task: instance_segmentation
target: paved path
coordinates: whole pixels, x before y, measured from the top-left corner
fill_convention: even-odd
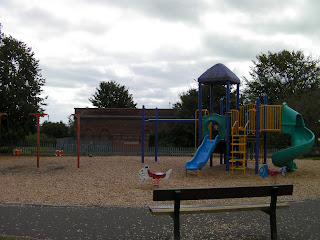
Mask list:
[[[147,207],[134,208],[130,207],[64,206],[17,204],[3,204],[0,204],[0,234],[34,237],[40,239],[132,239],[173,239],[173,220],[168,216],[152,216]],[[181,218],[181,231],[182,239],[270,239],[270,235],[269,216],[259,211],[255,212],[245,212],[191,215],[183,215]],[[316,199],[300,201],[291,203],[290,209],[280,210],[277,211],[278,229],[278,239],[305,239],[320,240],[320,198]]]

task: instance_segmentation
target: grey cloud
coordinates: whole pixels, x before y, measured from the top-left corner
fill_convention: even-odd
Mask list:
[[[66,88],[74,88],[77,84],[82,85],[80,84],[85,84],[89,87],[94,87],[99,79],[103,77],[99,72],[89,67],[78,66],[76,67],[70,68],[66,66],[63,68],[54,68],[49,66],[43,65],[42,68],[42,73],[46,80],[46,86],[55,87],[59,86]]]
[[[202,0],[187,0],[189,1],[182,0],[178,0],[174,1],[170,0],[155,1],[145,0],[120,0],[116,1],[112,0],[92,0],[91,3],[106,5],[111,5],[123,9],[127,9],[134,10],[140,12],[145,15],[151,16],[153,18],[159,18],[163,20],[172,21],[185,21],[190,23],[194,23],[198,22],[199,16],[201,12],[205,10],[207,6],[206,2]]]
[[[263,41],[247,40],[243,39],[236,36],[232,37],[227,37],[223,35],[213,34],[207,36],[205,42],[207,49],[208,53],[215,55],[220,56],[227,61],[244,61],[253,60],[256,56],[262,52],[273,51],[279,51],[285,49],[286,45],[280,41],[274,42],[270,41],[266,41],[262,42]]]
[[[222,2],[227,5],[226,6],[225,8],[237,10],[248,14],[253,14],[253,15],[270,12],[270,11],[274,11],[276,9],[282,9],[287,6],[291,6],[295,2],[291,0],[281,0],[283,1],[275,0],[261,0],[257,1],[247,0],[226,0]],[[298,1],[296,0],[296,2],[300,2]]]
[[[229,8],[242,13],[250,17],[251,22],[239,25],[246,29],[250,29],[254,32],[258,33],[271,34],[283,33],[292,34],[305,34],[314,36],[320,32],[318,25],[320,18],[319,12],[320,2],[316,0],[298,1],[286,0],[282,1],[276,0],[250,1],[252,0],[226,0],[225,2]],[[298,12],[296,18],[285,18],[281,20],[276,16],[281,17],[288,8]],[[269,17],[273,15],[273,19]]]

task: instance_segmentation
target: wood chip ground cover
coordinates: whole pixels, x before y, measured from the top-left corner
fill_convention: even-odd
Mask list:
[[[77,169],[77,157],[40,157],[40,168],[36,168],[36,157],[24,156],[0,156],[0,202],[36,203],[66,205],[91,205],[136,206],[157,205],[170,203],[152,202],[152,195],[153,186],[151,178],[143,182],[138,176],[138,172],[147,163],[153,172],[165,172],[170,169],[174,169],[168,180],[161,180],[160,187],[165,188],[211,187],[230,186],[261,185],[271,184],[271,177],[263,178],[255,174],[253,162],[249,162],[245,175],[242,171],[229,172],[225,171],[225,165],[220,165],[218,158],[214,158],[212,169],[208,163],[200,172],[200,177],[197,177],[196,171],[189,171],[186,176],[185,162],[190,160],[190,157],[159,157],[158,162],[154,162],[154,157],[147,157],[144,164],[141,163],[141,157],[136,156],[86,157],[80,157],[80,168]],[[304,160],[295,160],[298,167],[296,171],[287,173],[287,177],[277,176],[278,184],[294,184],[294,196],[279,197],[279,200],[295,200],[307,198],[315,198],[320,196],[320,160]],[[196,204],[209,203],[227,203],[252,201],[248,199],[227,199],[225,200],[195,201]],[[270,168],[277,169],[272,163],[268,160]],[[265,201],[268,199],[255,199],[255,201]],[[193,204],[190,200],[187,204]]]

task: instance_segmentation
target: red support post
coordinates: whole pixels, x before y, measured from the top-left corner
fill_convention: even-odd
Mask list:
[[[80,114],[71,114],[77,118],[77,154],[78,168],[80,168]]]
[[[35,116],[37,119],[37,168],[39,168],[39,163],[40,147],[40,120],[39,122],[40,117],[47,115],[49,114],[39,113],[31,113],[28,115]]]

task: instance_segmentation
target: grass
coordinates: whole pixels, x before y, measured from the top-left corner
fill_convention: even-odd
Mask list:
[[[22,153],[20,154],[27,155],[36,155],[37,153],[37,148],[36,146],[32,147],[21,147],[17,146],[17,148],[22,150]],[[40,147],[40,155],[54,155],[54,151],[57,150],[53,147],[47,146],[49,147]],[[8,147],[1,147],[0,149],[0,153],[7,153],[12,154],[12,149]]]
[[[35,155],[37,151],[37,148],[35,147],[23,147],[22,149],[22,153],[25,155]],[[40,147],[40,155],[43,154],[47,154],[52,155],[50,154],[54,155],[54,152],[55,148],[51,147]]]
[[[320,160],[320,157],[308,157],[305,159],[312,160]]]

